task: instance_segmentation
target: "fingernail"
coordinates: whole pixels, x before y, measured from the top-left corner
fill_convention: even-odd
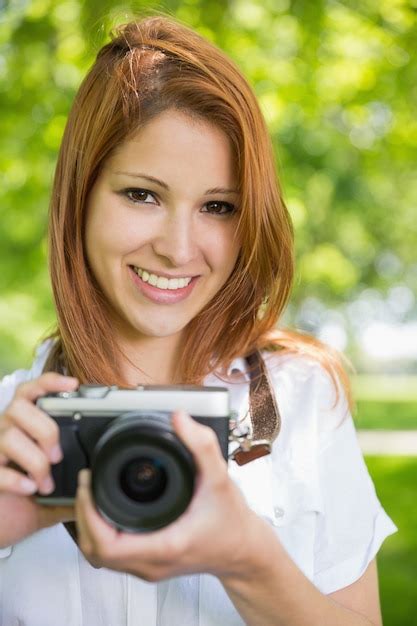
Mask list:
[[[27,494],[32,494],[36,492],[37,490],[37,486],[35,482],[29,479],[25,478],[22,478],[20,482],[20,486],[23,492]]]
[[[88,486],[89,482],[89,476],[87,468],[82,470],[80,470],[78,474],[78,486]]]
[[[62,460],[63,456],[62,450],[59,444],[55,445],[50,451],[49,455],[52,463],[57,463]]]
[[[50,494],[54,489],[55,488],[54,483],[51,477],[49,476],[44,479],[45,480],[41,483],[40,490],[44,495]]]

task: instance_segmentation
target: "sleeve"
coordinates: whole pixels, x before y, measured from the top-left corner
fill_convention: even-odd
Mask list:
[[[29,379],[30,370],[25,370],[21,369],[16,371],[9,375],[6,375],[0,382],[0,417],[4,410],[13,398],[16,388],[21,383]],[[0,560],[9,557],[12,551],[12,546],[7,546],[0,549]]]
[[[0,382],[0,414],[2,414],[4,410],[11,401],[14,395],[16,389],[18,385],[29,380],[30,376],[30,370],[25,370],[21,369],[17,370],[11,374],[5,376]]]
[[[323,510],[318,511],[314,551],[314,584],[323,593],[328,594],[345,587],[359,579],[375,556],[385,538],[397,531],[397,527],[386,513],[377,496],[373,482],[368,471],[360,448],[352,417],[349,412],[343,391],[339,388],[340,398],[335,407],[335,392],[329,377],[325,374],[326,381],[321,375],[317,398],[319,409],[317,417],[319,435],[318,458],[318,480]]]
[[[35,352],[35,358],[31,369],[21,369],[17,370],[11,374],[5,376],[0,382],[0,414],[1,414],[13,398],[16,389],[19,384],[31,380],[40,376],[50,348],[52,344],[52,340],[46,340],[39,346]]]
[[[18,385],[37,377],[41,374],[43,366],[47,356],[49,348],[51,344],[50,341],[46,341],[39,346],[35,353],[35,360],[30,370],[19,369],[0,380],[0,416],[11,401]],[[12,551],[12,546],[7,546],[7,547],[0,549],[0,559],[9,557]]]

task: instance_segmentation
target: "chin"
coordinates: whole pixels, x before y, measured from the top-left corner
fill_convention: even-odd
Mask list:
[[[155,326],[144,327],[142,323],[142,325],[135,325],[135,329],[139,334],[144,335],[148,337],[153,337],[158,338],[169,337],[180,333],[184,329],[186,325],[178,327]]]

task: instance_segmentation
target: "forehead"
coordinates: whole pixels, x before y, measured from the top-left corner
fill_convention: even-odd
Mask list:
[[[107,164],[111,169],[132,168],[138,167],[151,169],[153,174],[162,176],[164,172],[179,176],[183,172],[189,174],[192,170],[195,174],[217,177],[216,184],[230,184],[235,180],[234,161],[232,145],[229,139],[222,129],[206,120],[199,119],[178,111],[169,110],[157,116],[125,140],[113,153]]]

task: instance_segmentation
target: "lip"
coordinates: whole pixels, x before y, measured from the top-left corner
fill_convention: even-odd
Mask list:
[[[132,266],[129,266],[129,270],[133,283],[146,298],[153,302],[161,304],[174,304],[187,298],[193,290],[200,276],[193,277],[190,283],[185,287],[174,290],[164,289],[159,288],[143,281],[134,270]]]

